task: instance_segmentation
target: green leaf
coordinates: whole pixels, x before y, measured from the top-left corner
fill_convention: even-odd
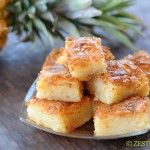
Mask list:
[[[35,6],[31,6],[28,10],[27,13],[30,18],[33,19],[35,18],[36,9]]]
[[[93,36],[92,31],[93,30],[89,27],[82,25],[78,25],[78,29],[79,31],[81,36],[90,36],[88,37]]]
[[[100,9],[102,7],[103,7],[106,2],[106,0],[92,0],[93,6]]]
[[[113,0],[109,1],[106,1],[104,5],[101,7],[99,8],[103,11],[106,11],[116,6],[122,2],[122,0]]]
[[[120,11],[121,9],[125,9],[133,5],[135,1],[136,0],[128,0],[124,1],[115,7],[114,7],[108,11],[116,11],[116,10]]]
[[[141,24],[142,23],[140,19],[139,19],[134,15],[131,14],[127,12],[122,11],[117,14],[115,14],[115,17],[124,17],[135,21],[136,23]]]
[[[77,21],[83,24],[87,25],[100,26],[104,27],[102,26],[107,27],[110,28],[108,27],[115,28],[115,27],[112,23],[105,21],[101,19],[102,20],[99,19],[89,18],[86,18],[82,19],[78,19]]]
[[[78,30],[74,24],[70,21],[66,19],[62,18],[60,18],[58,22],[58,26],[57,24],[58,29],[61,29],[62,30],[69,35],[76,37],[80,37],[80,32],[79,34]]]
[[[16,11],[18,12],[22,12],[22,10],[21,1],[18,1],[15,3],[16,9],[17,7]]]
[[[27,31],[32,32],[33,30],[33,26],[32,21],[29,21],[25,23],[25,27]]]
[[[106,20],[107,21],[108,21],[117,26],[121,29],[123,30],[128,29],[132,30],[137,33],[143,35],[143,33],[137,28],[132,24],[126,23],[127,22],[122,22],[122,20],[113,16],[103,15],[102,18]]]
[[[113,29],[108,28],[104,28],[106,32],[109,32],[111,34],[119,41],[123,44],[130,48],[130,49],[135,50],[136,50],[136,47],[135,47],[127,36],[121,32],[117,30],[112,28]]]
[[[137,33],[143,36],[143,32],[138,29],[135,25],[130,23],[122,22],[122,19],[117,18],[119,19],[117,19],[119,25],[120,23],[120,26],[125,27],[123,28],[129,29],[135,32],[136,33]]]
[[[67,17],[72,19],[83,18],[90,18],[98,16],[99,16],[103,13],[101,11],[93,7],[89,7],[87,8],[82,10],[70,12],[71,11],[65,12],[65,16],[67,16]]]
[[[42,0],[41,1],[37,1],[35,4],[35,5],[39,12],[40,11],[42,13],[46,12],[48,8],[47,7],[46,1]]]
[[[61,0],[59,4],[58,4],[56,9],[61,12],[70,11],[77,11],[87,8],[92,4],[92,0],[62,0],[62,2]]]
[[[52,35],[51,35],[50,31],[48,31],[44,23],[39,19],[35,18],[33,21],[34,21],[34,24],[37,29],[46,36],[46,39],[47,37],[52,45],[54,44],[54,40]]]
[[[107,2],[105,7],[101,8],[103,12],[107,12],[116,11],[127,8],[128,7],[132,5],[134,1],[135,0],[130,1],[132,0],[123,0],[125,1],[121,0],[113,0],[108,4]]]
[[[30,6],[30,4],[29,0],[23,0],[22,3],[23,10],[27,10]]]
[[[55,20],[53,15],[50,11],[48,12],[42,13],[41,17],[50,22],[54,22],[54,20]]]

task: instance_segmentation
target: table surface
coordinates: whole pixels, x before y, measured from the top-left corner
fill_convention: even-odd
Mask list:
[[[126,141],[145,141],[150,140],[150,132],[144,135],[133,137],[115,140],[100,140],[102,141],[94,140],[86,140],[70,138],[63,137],[50,134],[39,130],[25,124],[20,121],[18,117],[18,113],[22,102],[25,95],[28,89],[37,76],[46,55],[48,54],[49,46],[44,46],[38,42],[34,44],[28,43],[18,43],[16,38],[13,34],[9,34],[9,41],[4,49],[0,54],[0,149],[4,150],[31,149],[46,150],[46,149],[66,150],[70,150],[83,149],[88,150],[95,149],[112,149],[110,150],[121,149],[126,150],[132,148],[126,146]],[[144,37],[137,37],[135,41],[135,45],[140,49],[147,49],[150,53],[150,1],[146,0],[138,0],[135,6],[130,10],[142,19],[147,27]],[[122,56],[129,52],[129,51],[121,46],[118,48],[114,48],[113,50],[118,56]],[[145,146],[140,147],[135,147],[135,149],[139,148],[144,150],[150,148]]]

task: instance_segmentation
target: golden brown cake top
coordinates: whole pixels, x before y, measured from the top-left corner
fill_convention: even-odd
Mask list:
[[[52,50],[48,56],[47,56],[42,68],[43,69],[47,67],[49,67],[55,64],[59,64],[60,61],[67,61],[68,54],[70,54],[72,56],[72,60],[75,59],[77,59],[77,64],[81,65],[82,58],[89,59],[98,59],[101,57],[105,57],[106,61],[114,59],[114,57],[109,48],[105,46],[101,46],[100,38],[93,37],[91,38],[83,37],[78,39],[72,38],[67,38],[66,43],[66,49],[64,48],[56,49],[52,49]],[[65,60],[58,60],[59,58],[62,59],[67,59]],[[69,51],[70,51],[70,53],[66,52]],[[63,57],[60,56],[65,56]]]
[[[101,75],[100,74],[100,78],[107,82],[108,81],[114,84],[123,85],[129,85],[133,86],[133,84],[137,85],[141,84],[145,84],[140,82],[144,82],[145,79],[145,82],[148,82],[148,80],[146,76],[142,70],[132,62],[128,60],[113,60],[108,62],[107,63],[107,69],[106,73],[105,73]]]
[[[88,97],[83,97],[81,101],[79,102],[72,102],[56,101],[43,99],[39,99],[35,97],[33,97],[28,103],[27,101],[27,106],[29,106],[33,108],[34,109],[39,109],[37,110],[44,112],[42,113],[53,114],[65,114],[63,113],[68,114],[70,114],[74,112],[75,110],[79,108],[83,105],[91,103],[91,99]]]
[[[57,60],[59,56],[61,56],[64,50],[64,48],[59,48],[61,49],[52,49],[52,50],[48,56],[46,58],[43,64],[43,65],[42,69],[43,68],[49,67],[55,64],[56,58]]]
[[[132,113],[138,112],[140,113],[148,111],[149,107],[148,105],[149,101],[150,101],[148,97],[144,97],[134,96],[135,97],[130,97],[130,98],[123,101],[119,103],[111,105],[105,104],[99,101],[95,101],[94,103],[95,109],[95,116],[98,117],[106,117],[108,115],[126,115]]]
[[[132,61],[144,71],[149,78],[150,78],[150,54],[149,54],[146,52],[142,50],[138,52],[133,55],[129,55],[126,57],[124,58],[127,59],[128,59]]]
[[[79,80],[71,76],[70,72],[69,72],[68,68],[63,65],[55,64],[55,65],[47,67],[40,71],[38,78],[39,81],[40,79],[44,80],[48,83],[51,84],[49,83],[54,84],[59,84],[57,83],[61,80],[62,82],[66,80],[69,82],[69,81],[71,82],[75,81],[75,82]]]
[[[113,54],[111,53],[110,48],[106,46],[102,46],[102,50],[104,54],[105,59],[106,61],[113,60],[115,58]]]
[[[65,44],[65,49],[68,53],[69,58],[74,59],[91,59],[89,58],[94,59],[99,59],[99,57],[104,57],[104,56],[101,45],[101,40],[100,38],[92,37],[86,37],[76,38],[78,39],[71,37],[69,38],[67,38]]]

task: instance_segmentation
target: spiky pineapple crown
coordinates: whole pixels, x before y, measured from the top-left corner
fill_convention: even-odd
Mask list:
[[[127,46],[132,49],[134,48],[132,43],[126,34],[130,30],[138,33],[142,33],[134,26],[140,22],[136,17],[125,11],[125,9],[132,5],[133,1],[127,0],[20,0],[12,0],[8,7],[8,10],[11,14],[11,19],[10,24],[15,32],[19,34],[25,33],[24,40],[33,40],[37,37],[41,37],[44,34],[50,41],[52,45],[56,37],[63,38],[70,35],[76,37],[83,36],[100,35],[104,37],[106,32],[111,34],[119,41]],[[105,32],[99,32],[101,33],[95,32],[95,28],[101,29]]]

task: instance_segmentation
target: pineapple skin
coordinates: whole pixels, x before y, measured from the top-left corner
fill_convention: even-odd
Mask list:
[[[6,43],[8,30],[7,19],[8,13],[5,9],[5,8],[10,1],[11,0],[0,0],[0,49],[4,47],[5,43]]]
[[[0,48],[3,48],[6,42],[7,38],[8,29],[6,20],[5,19],[1,19],[0,22]]]
[[[6,5],[11,1],[9,0],[0,0],[0,11],[6,7]]]

